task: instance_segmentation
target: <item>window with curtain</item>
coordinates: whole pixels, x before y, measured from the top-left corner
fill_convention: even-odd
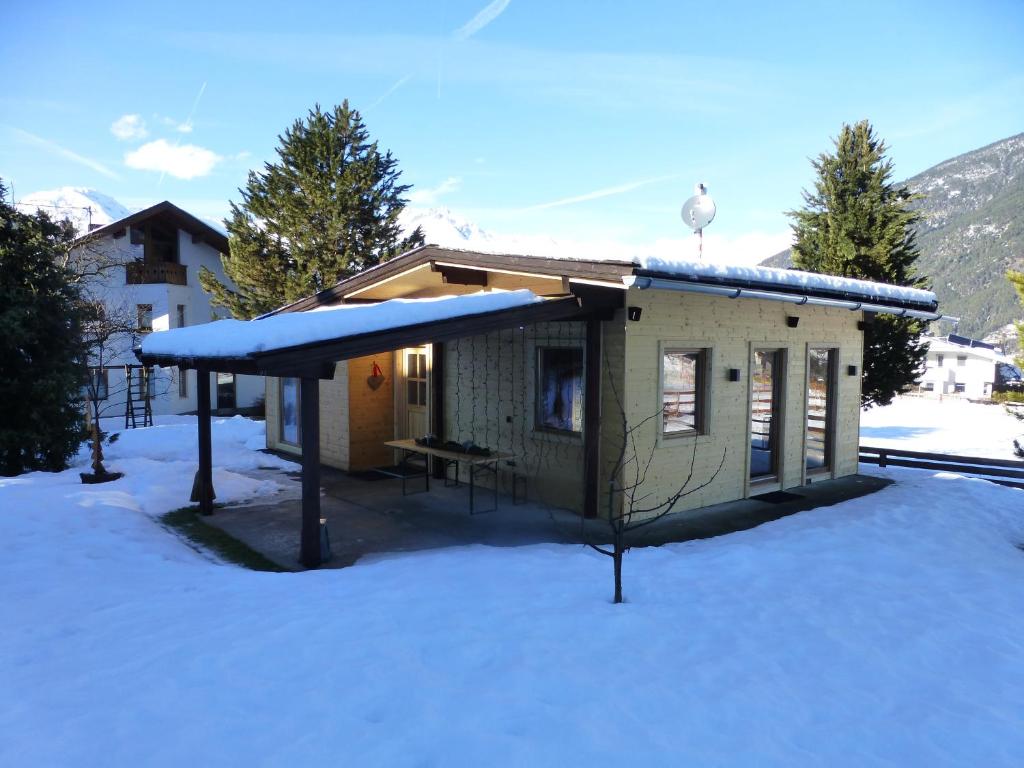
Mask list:
[[[583,350],[579,348],[563,347],[550,347],[537,349],[537,372],[536,425],[538,429],[575,434],[582,433],[583,409]]]

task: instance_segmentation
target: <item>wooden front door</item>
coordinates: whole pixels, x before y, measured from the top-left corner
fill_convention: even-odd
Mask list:
[[[396,439],[425,437],[430,431],[429,409],[431,356],[429,346],[402,349],[396,363],[397,372],[396,403]]]

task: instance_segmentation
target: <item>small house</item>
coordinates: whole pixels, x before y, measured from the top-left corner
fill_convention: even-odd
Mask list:
[[[112,327],[130,329],[106,341],[90,361],[95,393],[102,401],[101,412],[106,416],[124,415],[129,397],[138,405],[147,399],[154,414],[177,414],[197,411],[195,373],[170,367],[141,371],[132,349],[137,338],[151,332],[208,323],[215,318],[209,299],[199,284],[199,272],[204,266],[225,280],[220,256],[228,252],[228,237],[207,223],[167,201],[155,205],[80,235],[73,245],[72,256],[95,266],[85,288],[96,305],[97,316],[109,320]],[[244,377],[225,372],[218,375],[216,387],[211,395],[213,408],[230,411],[251,406],[263,397],[264,384],[259,377]],[[134,366],[130,388],[126,379],[126,365]]]
[[[394,465],[396,440],[476,450],[503,457],[477,483],[592,516],[608,514],[608,506],[624,502],[605,493],[611,473],[627,473],[649,501],[671,498],[684,483],[692,492],[678,500],[676,509],[697,508],[857,473],[864,322],[874,312],[937,320],[937,302],[931,292],[798,271],[667,260],[614,261],[489,254],[424,245],[263,318],[216,332],[196,329],[149,336],[142,347],[142,360],[209,371],[229,370],[267,375],[267,446],[302,456],[304,474],[324,463],[347,471]],[[318,502],[311,485],[304,511],[303,563],[317,563]],[[465,467],[434,464],[439,474],[473,472]]]
[[[928,349],[924,370],[918,385],[918,392],[931,397],[952,396],[975,400],[989,400],[994,392],[1020,386],[1022,375],[1011,359],[999,353],[994,345],[959,335],[951,334],[944,337],[932,337],[927,339]]]

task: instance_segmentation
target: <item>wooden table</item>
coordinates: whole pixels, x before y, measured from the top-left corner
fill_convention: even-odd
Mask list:
[[[399,466],[409,466],[411,457],[418,455],[424,457],[423,465],[424,491],[430,491],[430,457],[443,461],[445,469],[445,484],[448,485],[448,467],[456,466],[454,486],[459,485],[458,474],[458,463],[467,465],[469,477],[469,510],[471,515],[491,511],[497,508],[498,500],[498,465],[500,461],[514,459],[514,454],[502,452],[491,452],[488,456],[419,445],[412,439],[403,439],[384,442],[386,446],[404,452]],[[494,477],[493,507],[485,510],[475,510],[475,478],[478,472],[490,472]],[[403,496],[407,494],[406,481],[410,478],[418,478],[420,474],[390,473],[379,469],[388,475],[402,477]],[[513,489],[516,482],[513,478]]]

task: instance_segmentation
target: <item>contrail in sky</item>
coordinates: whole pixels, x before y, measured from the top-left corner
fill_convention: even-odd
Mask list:
[[[204,81],[194,101],[188,117],[183,125],[188,126],[189,132],[191,131],[192,123],[202,97],[208,82]],[[161,173],[158,183],[158,188],[160,188],[166,175],[166,170]],[[175,142],[175,147],[179,146],[181,140],[179,136]]]
[[[79,154],[54,142],[19,128],[8,126],[14,133],[25,140],[43,148],[52,153],[90,168],[111,179],[119,180],[121,176],[99,162]]]
[[[452,36],[456,40],[465,40],[479,32],[503,13],[512,0],[494,0],[481,10],[469,21],[454,32]]]
[[[505,11],[510,4],[512,0],[494,0],[482,9],[471,19],[451,34],[452,39],[458,41],[465,41],[486,27]],[[381,96],[368,107],[366,111],[375,108],[412,78],[414,73],[409,73],[398,80]],[[440,71],[441,63],[439,58],[438,71],[438,84],[437,88],[438,98],[440,98]]]
[[[678,174],[658,177],[634,181],[611,187],[603,188],[579,195],[518,209],[522,212],[535,211],[570,205],[625,193],[641,187],[660,182],[679,178]]]

